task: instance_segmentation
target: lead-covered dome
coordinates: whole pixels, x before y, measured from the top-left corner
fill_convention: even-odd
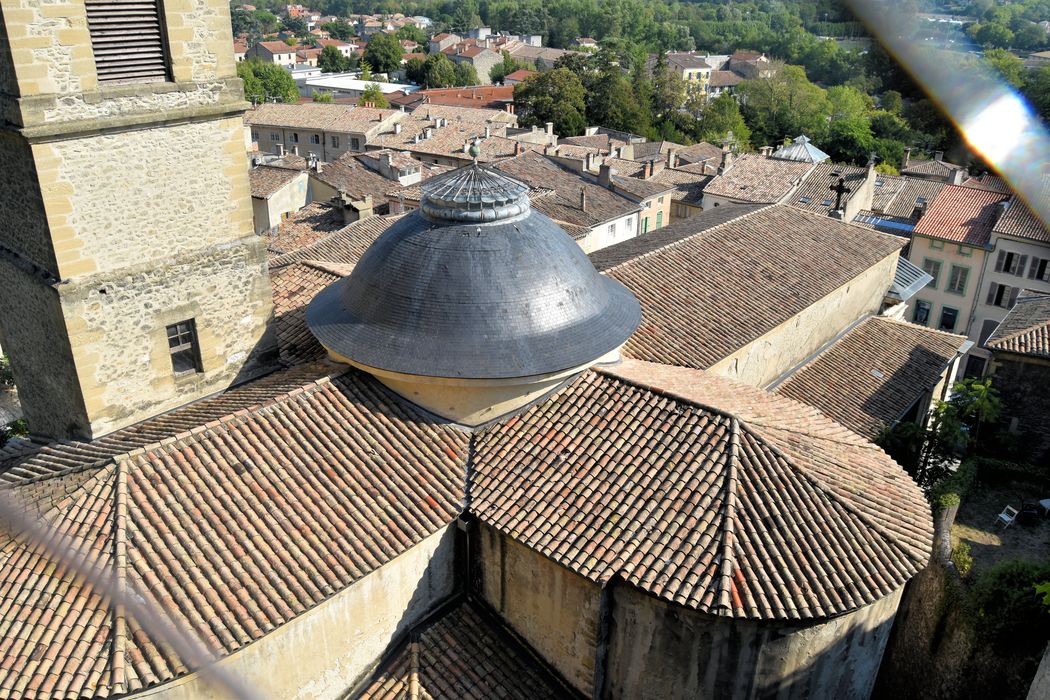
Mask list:
[[[404,374],[452,378],[495,379],[549,374],[589,364],[622,346],[640,322],[640,306],[632,294],[619,283],[598,273],[578,245],[548,217],[530,208],[526,185],[475,164],[429,180],[423,186],[422,206],[393,225],[365,252],[352,274],[321,292],[307,308],[307,324],[322,344],[332,352],[360,365]]]

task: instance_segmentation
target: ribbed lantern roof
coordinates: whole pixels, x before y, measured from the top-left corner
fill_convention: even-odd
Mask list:
[[[367,250],[350,275],[321,292],[307,308],[307,322],[312,332],[328,350],[363,366],[405,374],[444,378],[497,379],[541,375],[587,365],[620,347],[636,328],[642,315],[636,298],[620,283],[599,274],[573,239],[548,217],[530,207],[525,184],[473,164],[426,182],[420,208],[395,223]]]
[[[482,168],[475,164],[428,180],[422,186],[423,198],[420,209],[431,220],[463,223],[499,221],[529,212],[528,186],[499,173]]]

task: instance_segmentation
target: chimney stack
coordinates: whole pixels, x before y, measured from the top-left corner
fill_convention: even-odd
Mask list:
[[[398,122],[394,124],[394,133],[395,135],[400,134],[402,130],[402,126],[400,122]]]
[[[647,180],[652,177],[653,161],[646,161],[643,167],[642,179]]]
[[[424,131],[424,139],[428,139],[432,138],[434,129],[431,127],[426,127]]]
[[[771,156],[773,152],[773,146],[764,146],[760,148],[760,155],[767,158]]]
[[[612,184],[611,179],[613,174],[613,170],[611,166],[607,164],[602,164],[599,169],[599,174],[598,181],[600,185],[607,188],[611,188]]]
[[[553,135],[553,122],[546,122],[545,126],[546,128],[546,133],[549,135]]]
[[[491,134],[491,127],[487,125],[486,124],[485,131],[485,138],[490,138]]]
[[[522,146],[521,142],[517,141],[515,143],[515,156],[521,155],[522,151]]]
[[[909,167],[910,157],[912,150],[911,146],[904,148],[904,153],[902,163],[902,170]]]
[[[667,156],[666,167],[669,169],[673,169],[677,167],[678,161],[677,153],[673,150],[668,150]]]
[[[587,212],[586,205],[586,192],[585,188],[581,187],[580,192],[580,203],[579,207],[583,212]]]
[[[943,160],[943,155],[944,155],[943,151],[937,150],[939,151],[935,151],[934,158],[934,160],[939,162]]]
[[[293,145],[292,150],[292,154],[296,156],[299,156],[300,154],[298,145]]]
[[[731,169],[733,161],[733,153],[728,147],[724,147],[722,153],[721,161],[717,173],[721,175]]]
[[[285,152],[284,145],[280,143],[279,142],[276,146],[276,153],[279,157],[283,157]]]

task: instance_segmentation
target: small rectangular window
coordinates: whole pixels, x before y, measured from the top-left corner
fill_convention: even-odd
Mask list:
[[[338,148],[340,144],[340,140],[338,136],[332,136],[331,139],[331,144],[333,148]]]
[[[1008,309],[1012,308],[1015,302],[1020,290],[1009,286],[991,282],[985,304]]]
[[[280,136],[279,134],[275,132],[271,132],[270,135],[270,140],[273,141],[278,141],[280,140]]]
[[[194,318],[168,326],[166,329],[169,352],[171,358],[173,370],[176,375],[202,371],[197,336]]]
[[[958,318],[958,310],[945,306],[942,310],[939,326],[940,331],[954,332]]]
[[[1045,282],[1050,282],[1050,259],[1045,259],[1033,258],[1028,273],[1029,278]]]
[[[915,312],[913,319],[916,324],[927,325],[931,308],[930,302],[920,300],[916,302]]]
[[[360,142],[358,138],[351,138],[351,149],[355,151],[359,150],[360,148]]]
[[[254,141],[258,141],[259,139],[259,135],[258,131],[252,130],[251,135],[252,140]]]
[[[298,143],[299,141],[299,137],[298,133],[294,132],[292,132],[290,136],[290,142],[294,143]]]
[[[955,294],[961,295],[965,293],[966,284],[968,276],[969,269],[961,266],[952,265],[948,282],[946,287],[946,291]]]
[[[961,256],[968,257],[972,257],[972,250],[969,246],[959,245],[958,248],[958,252]]]
[[[944,242],[937,240],[930,240],[930,248],[936,250],[940,250],[944,248]]]
[[[927,274],[931,275],[933,279],[930,284],[930,287],[935,289],[937,286],[939,276],[942,264],[941,261],[933,260],[925,258],[923,262],[923,268]]]
[[[319,145],[320,143],[320,136],[316,134],[312,134],[310,137],[310,143],[315,145]]]

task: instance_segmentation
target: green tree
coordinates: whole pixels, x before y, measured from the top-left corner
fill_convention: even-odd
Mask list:
[[[1040,115],[1044,121],[1050,122],[1050,65],[1028,72],[1022,91],[1031,103],[1033,107]]]
[[[620,68],[615,65],[608,65],[599,74],[594,86],[587,94],[587,119],[590,123],[635,134],[645,134],[649,128],[649,105],[639,102],[630,82],[624,77]]]
[[[997,421],[1002,410],[998,392],[993,385],[991,378],[980,379],[969,378],[955,384],[950,402],[955,409],[960,420],[966,428],[968,446],[977,451],[982,447],[980,442],[982,428]]]
[[[387,73],[395,71],[400,68],[403,50],[397,37],[391,34],[377,33],[372,36],[365,49],[363,58],[374,70]]]
[[[316,103],[328,103],[326,104],[334,103],[334,99],[332,94],[327,92],[319,92],[315,90],[312,92],[311,99]]]
[[[1013,33],[1004,25],[994,22],[973,24],[969,31],[976,42],[986,47],[1009,48],[1013,39]]]
[[[345,41],[355,35],[354,28],[348,22],[341,20],[325,23],[320,26],[321,30],[327,32],[332,38]]]
[[[653,114],[658,118],[663,118],[666,114],[679,110],[685,104],[685,84],[678,72],[671,70],[667,63],[665,54],[659,53],[653,69],[651,83],[651,101]]]
[[[423,82],[424,86],[428,88],[441,88],[453,86],[456,78],[454,65],[446,55],[441,53],[436,53],[428,56],[425,63],[425,78]]]
[[[415,42],[421,46],[428,46],[428,38],[426,34],[420,27],[409,24],[400,27],[396,33],[396,38]]]
[[[261,34],[269,34],[275,32],[279,24],[279,18],[269,11],[260,9],[251,12]]]
[[[822,141],[826,133],[828,120],[831,115],[831,105],[825,91],[809,81],[803,68],[786,64],[771,77],[744,81],[737,87],[737,93],[743,106],[742,111],[745,120],[752,132],[752,144],[779,144],[783,139],[805,134],[818,143]]]
[[[266,94],[261,82],[252,69],[255,60],[249,60],[237,63],[236,69],[238,77],[243,81],[245,98],[254,103],[261,103],[266,101]]]
[[[358,100],[358,105],[370,104],[377,108],[389,108],[389,102],[381,90],[378,84],[374,83],[370,83],[362,93]]]
[[[1015,32],[1013,44],[1016,48],[1027,51],[1036,51],[1046,46],[1050,45],[1050,35],[1040,26],[1031,22],[1026,22],[1024,26]]]
[[[421,84],[425,81],[426,75],[426,65],[423,59],[417,58],[412,58],[406,62],[405,71],[407,79],[411,82],[417,84]]]
[[[372,68],[370,63],[366,61],[362,61],[360,65],[360,72],[359,79],[364,81],[368,81],[372,80]]]
[[[338,73],[350,70],[350,60],[345,56],[334,46],[329,45],[323,48],[318,58],[318,67],[325,73]]]
[[[698,140],[706,141],[717,144],[729,139],[733,140],[736,144],[738,149],[747,149],[750,143],[751,133],[740,112],[739,104],[735,98],[727,93],[722,93],[703,107],[696,123],[696,136]]]
[[[999,48],[994,48],[986,51],[984,55],[984,60],[993,70],[997,72],[1009,83],[1015,87],[1021,87],[1024,81],[1024,64],[1022,60],[1005,49]]]
[[[887,90],[880,98],[880,106],[886,111],[894,115],[900,114],[903,105],[901,93],[895,90]]]
[[[505,50],[502,53],[503,58],[502,62],[495,65],[490,69],[489,78],[494,83],[503,84],[505,76],[510,74],[520,69],[529,67],[524,63],[514,60],[509,52]]]
[[[574,136],[582,133],[587,125],[586,117],[585,90],[579,78],[567,69],[558,68],[531,76],[514,87],[514,101],[520,124],[524,126],[539,126],[553,121],[555,132],[562,136]]]
[[[305,21],[299,18],[291,17],[285,17],[281,22],[284,29],[298,37],[310,37],[309,30]]]
[[[858,118],[854,117],[834,120],[830,124],[827,135],[822,144],[831,157],[833,161],[859,164],[866,163],[874,146],[874,138],[868,120],[862,117]]]
[[[454,70],[456,86],[474,86],[479,85],[480,81],[479,77],[473,65],[465,62],[456,63]]]

